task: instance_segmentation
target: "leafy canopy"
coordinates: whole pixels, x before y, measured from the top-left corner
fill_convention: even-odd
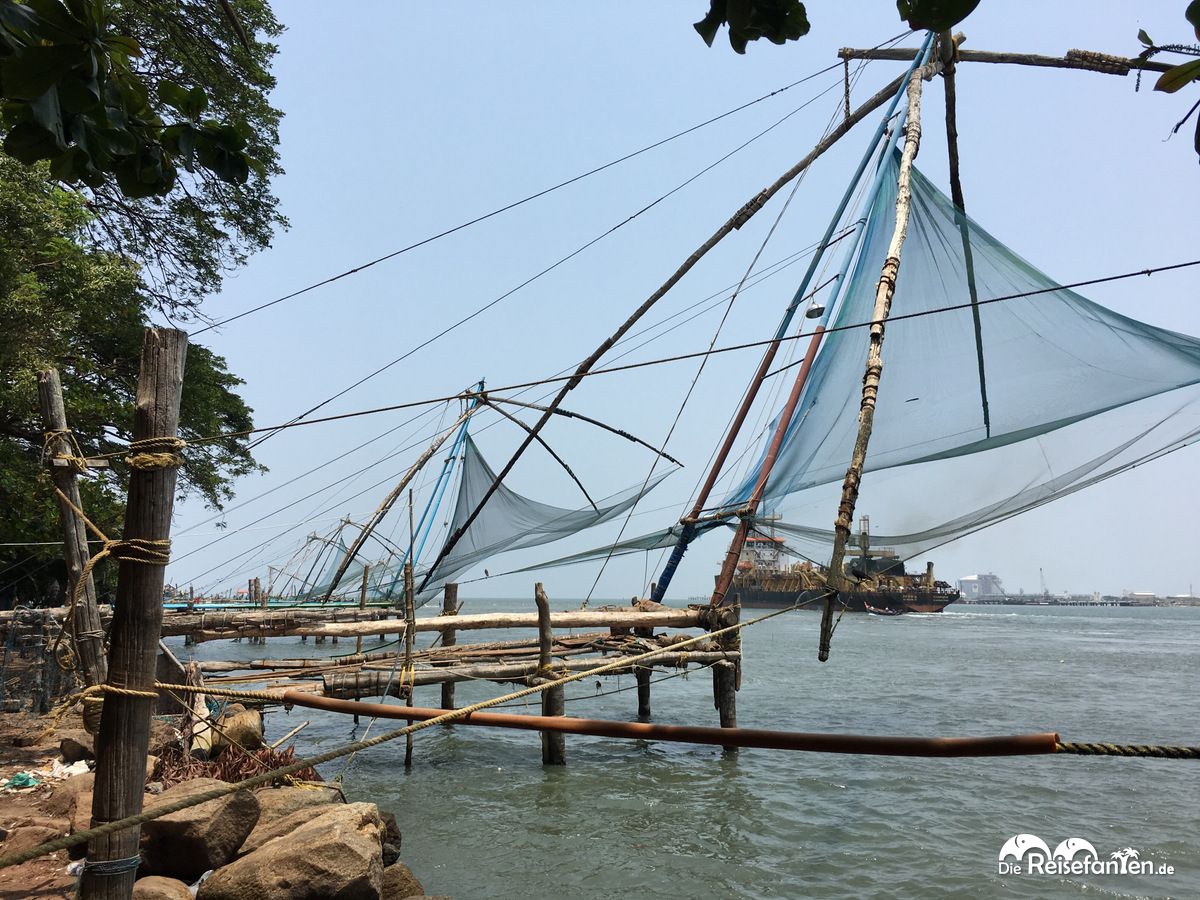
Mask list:
[[[0,0],[0,126],[4,151],[28,164],[48,160],[50,177],[83,193],[96,215],[87,223],[86,240],[137,261],[144,288],[166,314],[196,316],[201,298],[220,289],[224,274],[270,243],[274,230],[287,224],[270,189],[270,179],[281,172],[276,151],[280,113],[266,99],[275,83],[269,67],[277,48],[269,41],[282,31],[266,0],[240,0],[234,19],[231,5],[204,0]]]
[[[118,451],[130,435],[142,337],[154,304],[141,292],[138,270],[124,258],[80,244],[92,216],[80,195],[52,184],[45,163],[30,168],[0,154],[0,320],[6,324],[0,331],[0,506],[5,512],[0,542],[58,541],[58,508],[40,465],[44,429],[37,401],[37,372],[51,366],[60,370],[69,423],[82,450],[89,455]],[[181,409],[180,435],[186,439],[251,428],[251,411],[234,391],[243,382],[227,371],[224,360],[201,345],[190,346]],[[209,506],[218,507],[231,496],[229,479],[257,470],[242,438],[190,447],[180,474],[180,495],[196,494]],[[89,515],[110,537],[121,533],[125,486],[123,466],[82,482],[83,499]],[[48,569],[42,565],[62,552],[55,546],[39,552],[24,548],[0,549],[0,570],[16,566],[0,580],[0,589],[16,580],[23,598],[38,594],[56,573],[62,563]]]

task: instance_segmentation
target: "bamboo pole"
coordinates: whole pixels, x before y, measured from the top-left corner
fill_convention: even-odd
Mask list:
[[[92,824],[114,821],[140,813],[143,799],[151,714],[153,710],[155,666],[163,611],[162,601],[165,567],[121,558],[109,656],[109,684],[151,694],[147,697],[109,694],[104,701],[100,731],[96,742],[97,762],[92,812]],[[136,399],[133,433],[134,442],[157,438],[174,438],[177,433],[187,341],[186,331],[161,328],[146,329]],[[79,889],[82,900],[123,900],[131,895],[139,852],[140,828],[136,826],[90,840],[88,847],[89,866],[84,868]],[[131,469],[123,540],[168,541],[177,479],[177,468],[170,466]]]
[[[1173,67],[1167,63],[1096,53],[1092,51],[1070,50],[1062,57],[1006,52],[961,50],[957,52],[957,61],[1084,70],[1106,74],[1125,75],[1131,70],[1164,72]],[[837,56],[844,60],[878,60],[911,61],[917,52],[909,48],[873,49],[842,48]]]
[[[692,628],[702,627],[700,610],[690,609],[669,609],[646,612],[628,609],[610,610],[576,610],[551,612],[551,622],[555,629],[631,627]],[[406,625],[402,618],[315,624],[298,623],[270,628],[266,624],[241,626],[241,634],[268,633],[272,636],[331,636],[348,637],[390,634],[403,635]],[[488,613],[447,617],[440,616],[414,619],[414,633],[440,631],[450,626],[460,631],[537,627],[537,615],[528,613]],[[197,627],[191,629],[196,642],[227,639],[236,635],[227,632]]]
[[[837,126],[802,159],[770,185],[748,201],[710,237],[696,249],[662,285],[657,289],[604,341],[581,363],[572,376],[560,389],[484,494],[475,508],[456,531],[451,534],[426,576],[426,582],[439,564],[454,548],[520,458],[565,399],[597,362],[677,283],[718,243],[735,230],[739,229],[774,196],[864,118],[891,98],[903,82],[902,76],[890,83],[868,100]]]
[[[68,597],[72,597],[89,557],[87,527],[71,507],[83,508],[74,465],[60,466],[50,465],[50,478],[67,500],[57,496],[65,561],[68,579]],[[107,676],[107,663],[103,651],[104,636],[93,576],[89,571],[83,581],[72,622],[75,646],[86,683],[90,686],[104,682]],[[45,448],[48,461],[73,456],[59,375],[55,368],[38,373],[38,396],[47,435]]]
[[[908,228],[911,199],[910,183],[912,167],[920,145],[920,106],[922,81],[938,73],[944,64],[937,58],[913,72],[908,83],[908,106],[904,141],[899,168],[895,224],[886,259],[877,285],[861,399],[857,433],[850,463],[845,477],[835,525],[834,543],[828,573],[829,585],[822,614],[818,660],[827,662],[833,625],[833,607],[837,592],[844,591],[846,584],[843,566],[870,437],[882,370],[882,351],[885,329],[900,265],[900,256]]]
[[[408,683],[419,686],[465,681],[484,680],[528,683],[528,679],[538,673],[537,660],[522,662],[443,666],[419,669],[408,679]],[[366,696],[382,696],[387,685],[389,672],[381,670],[369,670],[355,673],[329,672],[322,676],[323,693],[327,696],[341,697]],[[737,662],[741,656],[739,651],[680,651],[664,654],[644,663],[634,663],[606,674],[628,674],[636,671],[638,667],[653,665],[668,668],[681,668],[691,664],[704,665],[723,661]],[[598,665],[597,657],[591,657],[562,660],[556,668],[568,671],[585,671]],[[401,686],[393,682],[389,695],[401,696]]]

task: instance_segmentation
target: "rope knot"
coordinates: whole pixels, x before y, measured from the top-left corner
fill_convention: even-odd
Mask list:
[[[181,451],[187,446],[187,442],[177,437],[154,437],[134,441],[129,444],[130,456],[125,457],[124,462],[133,469],[146,470],[161,468],[177,468],[183,465],[184,461]]]
[[[43,435],[43,447],[40,461],[42,466],[48,466],[52,459],[61,459],[70,463],[70,467],[78,474],[85,474],[88,470],[88,460],[70,428],[46,430]]]

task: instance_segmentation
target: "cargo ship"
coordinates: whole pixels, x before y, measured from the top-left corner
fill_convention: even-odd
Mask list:
[[[907,573],[902,559],[892,550],[870,547],[869,517],[860,520],[856,555],[846,560],[844,570],[853,588],[839,595],[835,608],[881,615],[895,615],[908,612],[927,613],[939,612],[960,598],[960,592],[948,583],[935,580],[932,563],[927,563],[925,572],[917,575]],[[827,568],[809,561],[794,561],[782,538],[772,535],[751,535],[745,543],[729,593],[737,596],[744,607],[779,608],[801,603],[819,609],[825,593]]]

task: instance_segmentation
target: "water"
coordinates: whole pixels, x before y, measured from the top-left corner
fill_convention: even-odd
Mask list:
[[[418,733],[412,772],[403,771],[403,740],[359,755],[347,775],[348,795],[395,812],[404,835],[403,854],[430,893],[469,898],[710,898],[971,896],[976,897],[1200,897],[1200,762],[1056,756],[997,759],[917,760],[746,750],[728,759],[716,748],[568,736],[566,768],[542,768],[538,734],[460,726]],[[737,710],[741,726],[814,731],[941,736],[1058,731],[1063,739],[1200,745],[1200,609],[960,607],[938,616],[845,616],[835,636],[831,662],[816,663],[816,613],[792,613],[744,631],[745,671]],[[1000,876],[996,859],[1005,840],[1021,832],[1040,836],[1052,848],[1070,836],[1090,840],[1103,859],[1125,846],[1175,869],[1174,876]],[[654,721],[716,725],[710,674],[697,670],[652,686]],[[268,731],[278,737],[304,719],[314,720],[297,741],[300,753],[326,749],[363,734],[342,717],[299,710],[268,716]],[[595,681],[568,687],[568,714],[629,720],[636,712],[635,690],[598,697]],[[275,656],[348,653],[354,645],[316,647],[296,641],[272,641]],[[217,642],[194,648],[208,658],[261,656],[261,648]],[[532,608],[531,601],[470,600],[470,612]],[[456,689],[461,704],[496,694],[492,685],[467,682]],[[417,691],[417,705],[436,705],[436,687]],[[633,687],[633,678],[605,679],[602,690]],[[337,760],[322,771],[331,778],[344,766]]]

